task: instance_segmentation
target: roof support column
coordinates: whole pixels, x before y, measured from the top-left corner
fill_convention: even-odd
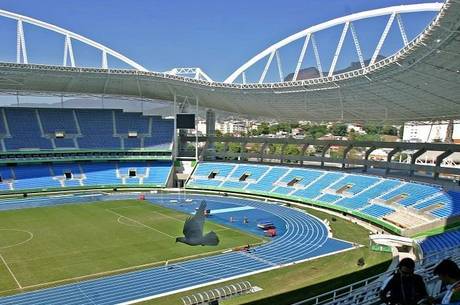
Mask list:
[[[344,150],[342,158],[342,169],[345,169],[346,164],[349,164],[348,159],[348,154],[351,150],[353,147],[353,145],[348,145]]]
[[[301,151],[300,158],[301,156],[300,165],[301,166],[305,165],[304,164],[304,159],[305,153],[309,145],[310,144],[306,143],[304,144],[303,145]]]
[[[264,144],[263,142],[260,150],[259,153],[260,154],[259,161],[260,162],[262,163],[264,161],[264,157],[265,151],[268,145],[267,141],[266,143],[265,141]]]
[[[285,154],[286,148],[288,144],[287,142],[283,144],[281,150],[280,163],[283,164],[285,160]]]
[[[323,149],[321,155],[321,165],[320,165],[322,169],[324,166],[324,160],[326,152],[328,151],[331,145],[330,144],[326,144]]]
[[[400,147],[399,147],[397,147],[395,148],[389,152],[387,158],[387,162],[386,166],[385,175],[388,175],[391,169],[390,168],[391,161],[394,155],[402,150],[401,149]]]
[[[372,152],[378,148],[375,146],[371,146],[367,151],[366,149],[364,160],[365,160],[365,164],[363,170],[363,172],[367,172],[368,168],[369,157]]]
[[[449,149],[437,156],[435,165],[435,169],[433,177],[436,181],[439,177],[439,173],[441,166],[443,160],[453,153],[453,151]]]
[[[427,151],[426,148],[423,147],[411,155],[410,167],[409,176],[413,177],[412,176],[414,175],[415,169],[414,167],[417,159],[418,158],[422,155]]]

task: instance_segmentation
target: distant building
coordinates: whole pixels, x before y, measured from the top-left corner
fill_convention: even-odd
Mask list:
[[[410,142],[443,142],[445,141],[448,122],[446,121],[436,122],[438,123],[424,122],[409,122],[404,125],[403,141]],[[454,121],[453,136],[454,143],[460,143],[460,121]]]

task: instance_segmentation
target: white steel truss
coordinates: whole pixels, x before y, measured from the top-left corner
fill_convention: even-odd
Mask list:
[[[357,53],[360,59],[360,63],[363,67],[364,61],[360,46],[358,42],[356,32],[352,23],[354,21],[382,16],[390,16],[384,31],[381,36],[379,42],[374,51],[369,65],[374,64],[377,58],[395,18],[397,19],[404,45],[405,46],[409,43],[400,14],[408,13],[425,12],[429,11],[436,12],[442,8],[443,3],[426,3],[422,4],[417,4],[396,6],[372,10],[353,14],[328,21],[308,28],[292,35],[272,45],[249,60],[231,74],[223,83],[232,83],[244,72],[253,66],[262,59],[268,56],[273,57],[272,53],[278,58],[278,53],[281,48],[292,43],[300,39],[306,39],[300,53],[302,55],[308,44],[309,40],[311,40],[315,54],[316,63],[321,77],[323,77],[318,48],[313,34],[332,27],[340,25],[344,25],[340,39],[337,45],[336,50],[328,73],[328,77],[333,75],[348,28],[351,28],[351,30]],[[300,67],[303,60],[303,56],[299,56],[295,70],[293,80],[297,79]],[[258,80],[264,80],[271,61],[270,59],[265,66],[263,73],[265,75]],[[279,60],[277,65],[281,66]]]
[[[182,67],[178,68],[174,68],[171,70],[164,73],[166,73],[172,75],[182,76],[186,77],[190,77],[197,80],[205,80],[209,82],[213,82],[213,81],[202,69],[195,67]]]
[[[107,54],[120,60],[133,68],[140,71],[149,71],[139,64],[123,55],[105,46],[90,39],[70,31],[48,23],[29,17],[3,10],[0,10],[0,16],[12,19],[17,21],[17,50],[16,59],[17,63],[28,63],[27,51],[23,26],[23,23],[27,23],[42,28],[61,34],[65,37],[64,50],[64,58],[63,62],[65,67],[67,64],[67,56],[70,56],[71,67],[75,67],[75,63],[74,54],[72,48],[71,40],[77,40],[85,44],[100,50],[101,52],[101,68],[106,69],[108,68]]]

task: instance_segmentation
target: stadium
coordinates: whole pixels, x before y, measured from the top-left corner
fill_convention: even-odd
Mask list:
[[[422,3],[383,7],[347,14],[309,26],[275,43],[268,41],[261,52],[250,58],[222,81],[216,81],[198,67],[177,67],[164,72],[152,71],[106,45],[49,22],[0,8],[0,37],[9,37],[11,53],[0,52],[0,99],[7,102],[0,109],[0,305],[97,304],[383,304],[378,294],[386,279],[394,273],[403,258],[412,258],[432,298],[441,296],[447,291],[433,272],[438,263],[447,258],[460,265],[460,146],[454,136],[460,115],[460,1],[448,0],[441,3]],[[370,137],[369,126],[403,126],[408,122],[429,122],[429,136],[433,137],[433,122],[446,122],[444,140],[407,141]],[[212,231],[219,236],[218,246],[180,244],[177,238],[186,234],[187,223],[199,216],[205,219],[201,234]],[[235,131],[224,134],[215,128],[222,116],[256,118],[259,134]],[[34,44],[45,45],[35,31],[57,38],[60,63],[41,61],[33,56]],[[336,136],[334,129],[346,123],[355,125],[350,137]],[[91,50],[96,64],[80,65],[82,50]],[[291,134],[260,131],[288,123]],[[310,135],[296,136],[291,130],[306,126],[313,130]],[[415,30],[409,20],[426,19],[422,27]],[[367,126],[367,137],[357,134],[360,127]],[[323,123],[332,134],[318,133]],[[343,61],[352,54],[357,62]],[[376,33],[373,22],[382,24]],[[199,210],[205,201],[206,211]]]

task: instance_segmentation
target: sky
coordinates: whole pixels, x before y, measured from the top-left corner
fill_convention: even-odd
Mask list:
[[[243,63],[270,45],[294,33],[313,25],[352,13],[388,6],[427,2],[416,0],[268,0],[210,0],[190,1],[172,0],[166,1],[148,0],[0,0],[0,8],[48,22],[95,40],[127,56],[152,71],[166,71],[176,67],[200,67],[215,80],[222,81]],[[62,37],[26,26],[25,33],[30,62],[62,64],[63,45]],[[370,57],[388,17],[369,22],[356,23],[356,28],[366,57]],[[0,20],[0,61],[15,61],[16,41],[15,24],[7,20]],[[342,27],[335,29],[327,30],[317,40],[326,68],[333,55]],[[403,18],[410,38],[415,37],[434,16],[430,12]],[[74,43],[74,50],[78,66],[96,66],[101,61],[95,51]],[[285,74],[291,72],[302,42],[300,41],[289,50],[280,50]],[[345,43],[343,55],[336,67],[343,68],[356,59],[351,38]],[[400,47],[400,37],[397,32],[389,35],[388,45],[381,52],[392,53]],[[314,64],[311,49],[306,55],[311,59],[305,61],[305,67]],[[258,77],[254,71],[253,80]]]

